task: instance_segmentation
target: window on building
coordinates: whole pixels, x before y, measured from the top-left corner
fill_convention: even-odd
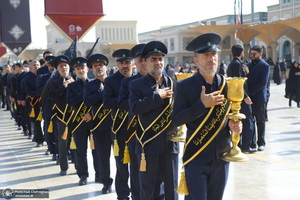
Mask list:
[[[291,3],[291,0],[283,0],[283,4],[286,4]]]
[[[111,50],[108,48],[104,48],[103,50],[102,48],[102,53],[105,55],[110,55],[111,54]]]
[[[187,45],[193,40],[193,37],[183,37],[182,42],[183,50],[185,50]]]
[[[175,49],[174,38],[170,38],[170,51],[175,51]]]
[[[168,39],[164,39],[164,42],[163,42],[166,46],[169,50],[168,43]]]

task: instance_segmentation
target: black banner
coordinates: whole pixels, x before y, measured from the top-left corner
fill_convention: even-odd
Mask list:
[[[73,41],[69,47],[64,53],[64,55],[66,55],[70,60],[70,61],[77,57],[77,44],[78,38],[76,35],[76,37]]]
[[[29,0],[1,0],[0,12],[1,18],[1,38],[4,46],[10,49],[13,53],[17,55],[17,56],[21,54],[31,42],[30,19]]]

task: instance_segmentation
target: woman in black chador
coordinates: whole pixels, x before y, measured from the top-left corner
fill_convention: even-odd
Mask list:
[[[273,78],[274,82],[278,85],[282,84],[281,83],[280,70],[280,66],[278,62],[276,62],[275,66],[274,64]]]
[[[300,67],[298,62],[296,61],[295,60],[291,66],[289,74],[289,78],[286,82],[286,94],[289,99],[289,106],[291,107],[292,100],[296,101],[297,107],[300,107]]]

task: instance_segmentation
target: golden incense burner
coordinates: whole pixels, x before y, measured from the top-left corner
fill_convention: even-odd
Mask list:
[[[170,136],[169,140],[170,140],[174,142],[185,142],[186,136],[186,128],[184,124],[180,126],[179,127],[179,128],[175,134]],[[192,73],[175,73],[177,80],[178,81],[180,81],[184,79],[192,76],[194,74]]]
[[[244,97],[244,84],[247,79],[248,78],[240,77],[230,77],[226,79],[226,80],[228,88],[227,93],[227,98],[232,102],[231,107],[231,109],[232,113],[229,113],[227,117],[234,120],[234,121],[238,121],[246,118],[244,114],[240,113],[239,112],[241,108],[241,102],[243,101]],[[231,136],[232,146],[229,152],[225,153],[222,157],[222,160],[230,162],[240,162],[249,160],[248,156],[241,152],[241,149],[237,146],[240,141],[240,134],[238,133],[232,132]]]

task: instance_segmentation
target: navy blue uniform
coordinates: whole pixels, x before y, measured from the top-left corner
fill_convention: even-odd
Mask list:
[[[59,156],[59,160],[61,171],[65,171],[68,170],[68,143],[69,137],[65,140],[62,139],[66,126],[67,125],[58,119],[56,119],[57,131],[58,140]],[[65,110],[67,104],[66,103],[66,91],[67,89],[63,86],[63,82],[64,80],[61,76],[57,79],[53,80],[53,81],[50,87],[49,96],[60,110]],[[66,80],[67,80],[71,79],[70,78],[69,76]]]
[[[11,84],[11,90],[12,92],[11,97],[15,99],[15,102],[13,103],[14,107],[14,114],[15,120],[18,126],[18,130],[21,130],[22,121],[21,118],[21,105],[20,107],[17,103],[17,78],[20,73],[18,73],[13,76],[12,75]]]
[[[23,132],[25,136],[28,135],[29,131],[29,118],[28,113],[26,109],[26,106],[18,105],[17,105],[20,110],[21,121]],[[21,84],[23,79],[26,75],[27,73],[25,72],[21,72],[23,73],[18,74],[17,79],[17,89],[16,100],[19,101],[25,100],[25,97],[23,97],[23,94],[21,90]]]
[[[110,176],[110,166],[111,144],[112,144],[111,131],[112,119],[110,115],[106,117],[106,118],[97,129],[93,131],[93,133],[95,144],[95,149],[97,153],[100,179],[103,183],[103,185],[108,185],[108,186],[112,185],[113,180]],[[92,107],[92,117],[97,112],[98,108],[102,105],[103,101],[103,89],[100,88],[101,81],[97,79],[87,82],[84,86],[84,100],[85,106]]]
[[[54,131],[51,133],[48,132],[48,128],[53,114],[53,110],[52,109],[53,105],[54,105],[52,100],[51,100],[48,95],[45,100],[44,98],[44,102],[42,106],[40,103],[40,105],[42,109],[42,114],[44,122],[43,131],[44,129],[45,139],[46,140],[48,147],[49,152],[50,150],[50,154],[56,155],[58,153],[57,138],[55,131]],[[41,74],[37,81],[37,92],[39,97],[41,98],[42,93],[45,86],[51,75],[51,73],[46,73],[48,74]]]
[[[7,94],[8,77],[8,75],[10,74],[6,73],[5,76],[4,74],[1,80],[1,83],[3,88],[4,104],[5,106],[6,104],[6,110],[10,110],[11,109],[11,105],[9,100],[9,96]]]
[[[174,134],[175,128],[171,122],[171,125],[158,136],[145,145],[144,150],[147,166],[145,172],[140,172],[141,195],[141,199],[154,199],[155,191],[157,180],[161,180],[164,182],[165,196],[165,200],[174,200],[178,199],[178,195],[176,194],[175,189],[177,187],[178,161],[178,154],[179,152],[178,143],[171,142],[168,138],[170,135]],[[134,80],[129,83],[129,88],[130,92],[129,99],[130,110],[132,114],[139,116],[140,120],[144,127],[148,127],[159,115],[169,103],[170,99],[166,99],[162,100],[156,89],[156,80],[148,74],[144,77]],[[170,88],[171,84],[170,79],[163,75],[164,81],[160,88]],[[138,141],[136,144],[136,152],[139,157],[139,159],[142,152],[142,146]]]
[[[185,199],[190,200],[222,199],[222,198],[228,175],[229,163],[221,160],[221,156],[230,149],[230,136],[228,124],[226,122],[214,140],[199,154],[190,162],[185,167],[187,185],[190,193]],[[193,76],[177,83],[175,94],[173,117],[173,122],[178,126],[186,123],[187,131],[187,135],[186,142],[188,140],[205,118],[208,113],[209,109],[205,107],[201,101],[200,96],[203,85],[206,89],[206,93],[210,93],[214,91],[220,90],[221,84],[222,83],[220,75],[216,75],[213,84],[211,85],[207,83],[199,72],[198,72]]]
[[[83,177],[89,177],[87,159],[88,139],[90,134],[90,130],[89,123],[83,121],[80,125],[73,133],[76,145],[77,148],[75,149],[76,157],[75,162],[77,173],[77,174],[80,178]],[[69,105],[73,107],[74,113],[73,118],[77,112],[83,102],[83,90],[85,82],[84,83],[81,79],[77,79],[76,81],[68,84],[66,96],[66,100]],[[92,151],[94,166],[96,177],[99,177],[98,162],[97,154],[96,154],[95,150],[92,150]],[[74,126],[72,124],[72,128],[71,130],[73,131]]]
[[[140,187],[139,178],[138,173],[139,175],[139,163],[138,158],[135,153],[136,138],[135,136],[129,141],[128,145],[130,154],[130,178],[131,192],[131,196],[133,200],[137,200],[140,199]],[[129,101],[128,100],[130,92],[129,89],[129,85],[130,81],[137,79],[142,77],[140,73],[137,73],[139,74],[126,78],[124,78],[121,83],[121,86],[119,92],[118,102],[118,106],[120,110],[124,110],[129,111]],[[133,116],[130,111],[128,116],[128,124],[129,124]],[[130,136],[131,135],[127,135],[127,140]]]
[[[23,79],[21,81],[19,92],[20,90],[20,92],[18,96],[21,101],[25,101],[24,114],[25,118],[24,119],[26,122],[28,130],[28,139],[31,139],[32,135],[31,128],[31,124],[29,119],[29,115],[31,110],[30,99],[26,92],[26,87],[25,89],[26,82],[23,80],[27,79],[25,78],[30,75],[29,72],[26,72],[24,75]]]
[[[30,117],[31,128],[31,132],[34,134],[35,142],[37,142],[37,144],[42,144],[44,140],[44,139],[41,127],[41,122],[37,120],[36,119],[39,113],[40,109],[39,104],[39,99],[38,101],[39,96],[37,95],[36,80],[36,75],[31,72],[28,72],[28,74],[25,78],[24,76],[23,84],[25,84],[25,90],[30,99],[30,106],[31,104],[30,110],[30,114],[33,106],[34,110],[34,117]]]
[[[118,198],[119,199],[129,199],[129,195],[130,191],[128,183],[129,175],[128,164],[123,164],[123,159],[124,155],[123,154],[125,146],[125,141],[127,137],[127,123],[124,123],[123,125],[118,132],[116,136],[117,142],[118,140],[119,152],[119,156],[115,156],[117,171],[116,177],[115,180],[115,185]],[[105,84],[103,99],[104,107],[108,109],[112,109],[112,117],[116,115],[115,114],[118,108],[118,100],[119,90],[121,86],[121,82],[124,77],[124,75],[123,77],[119,71],[114,74],[107,77],[104,82]]]

